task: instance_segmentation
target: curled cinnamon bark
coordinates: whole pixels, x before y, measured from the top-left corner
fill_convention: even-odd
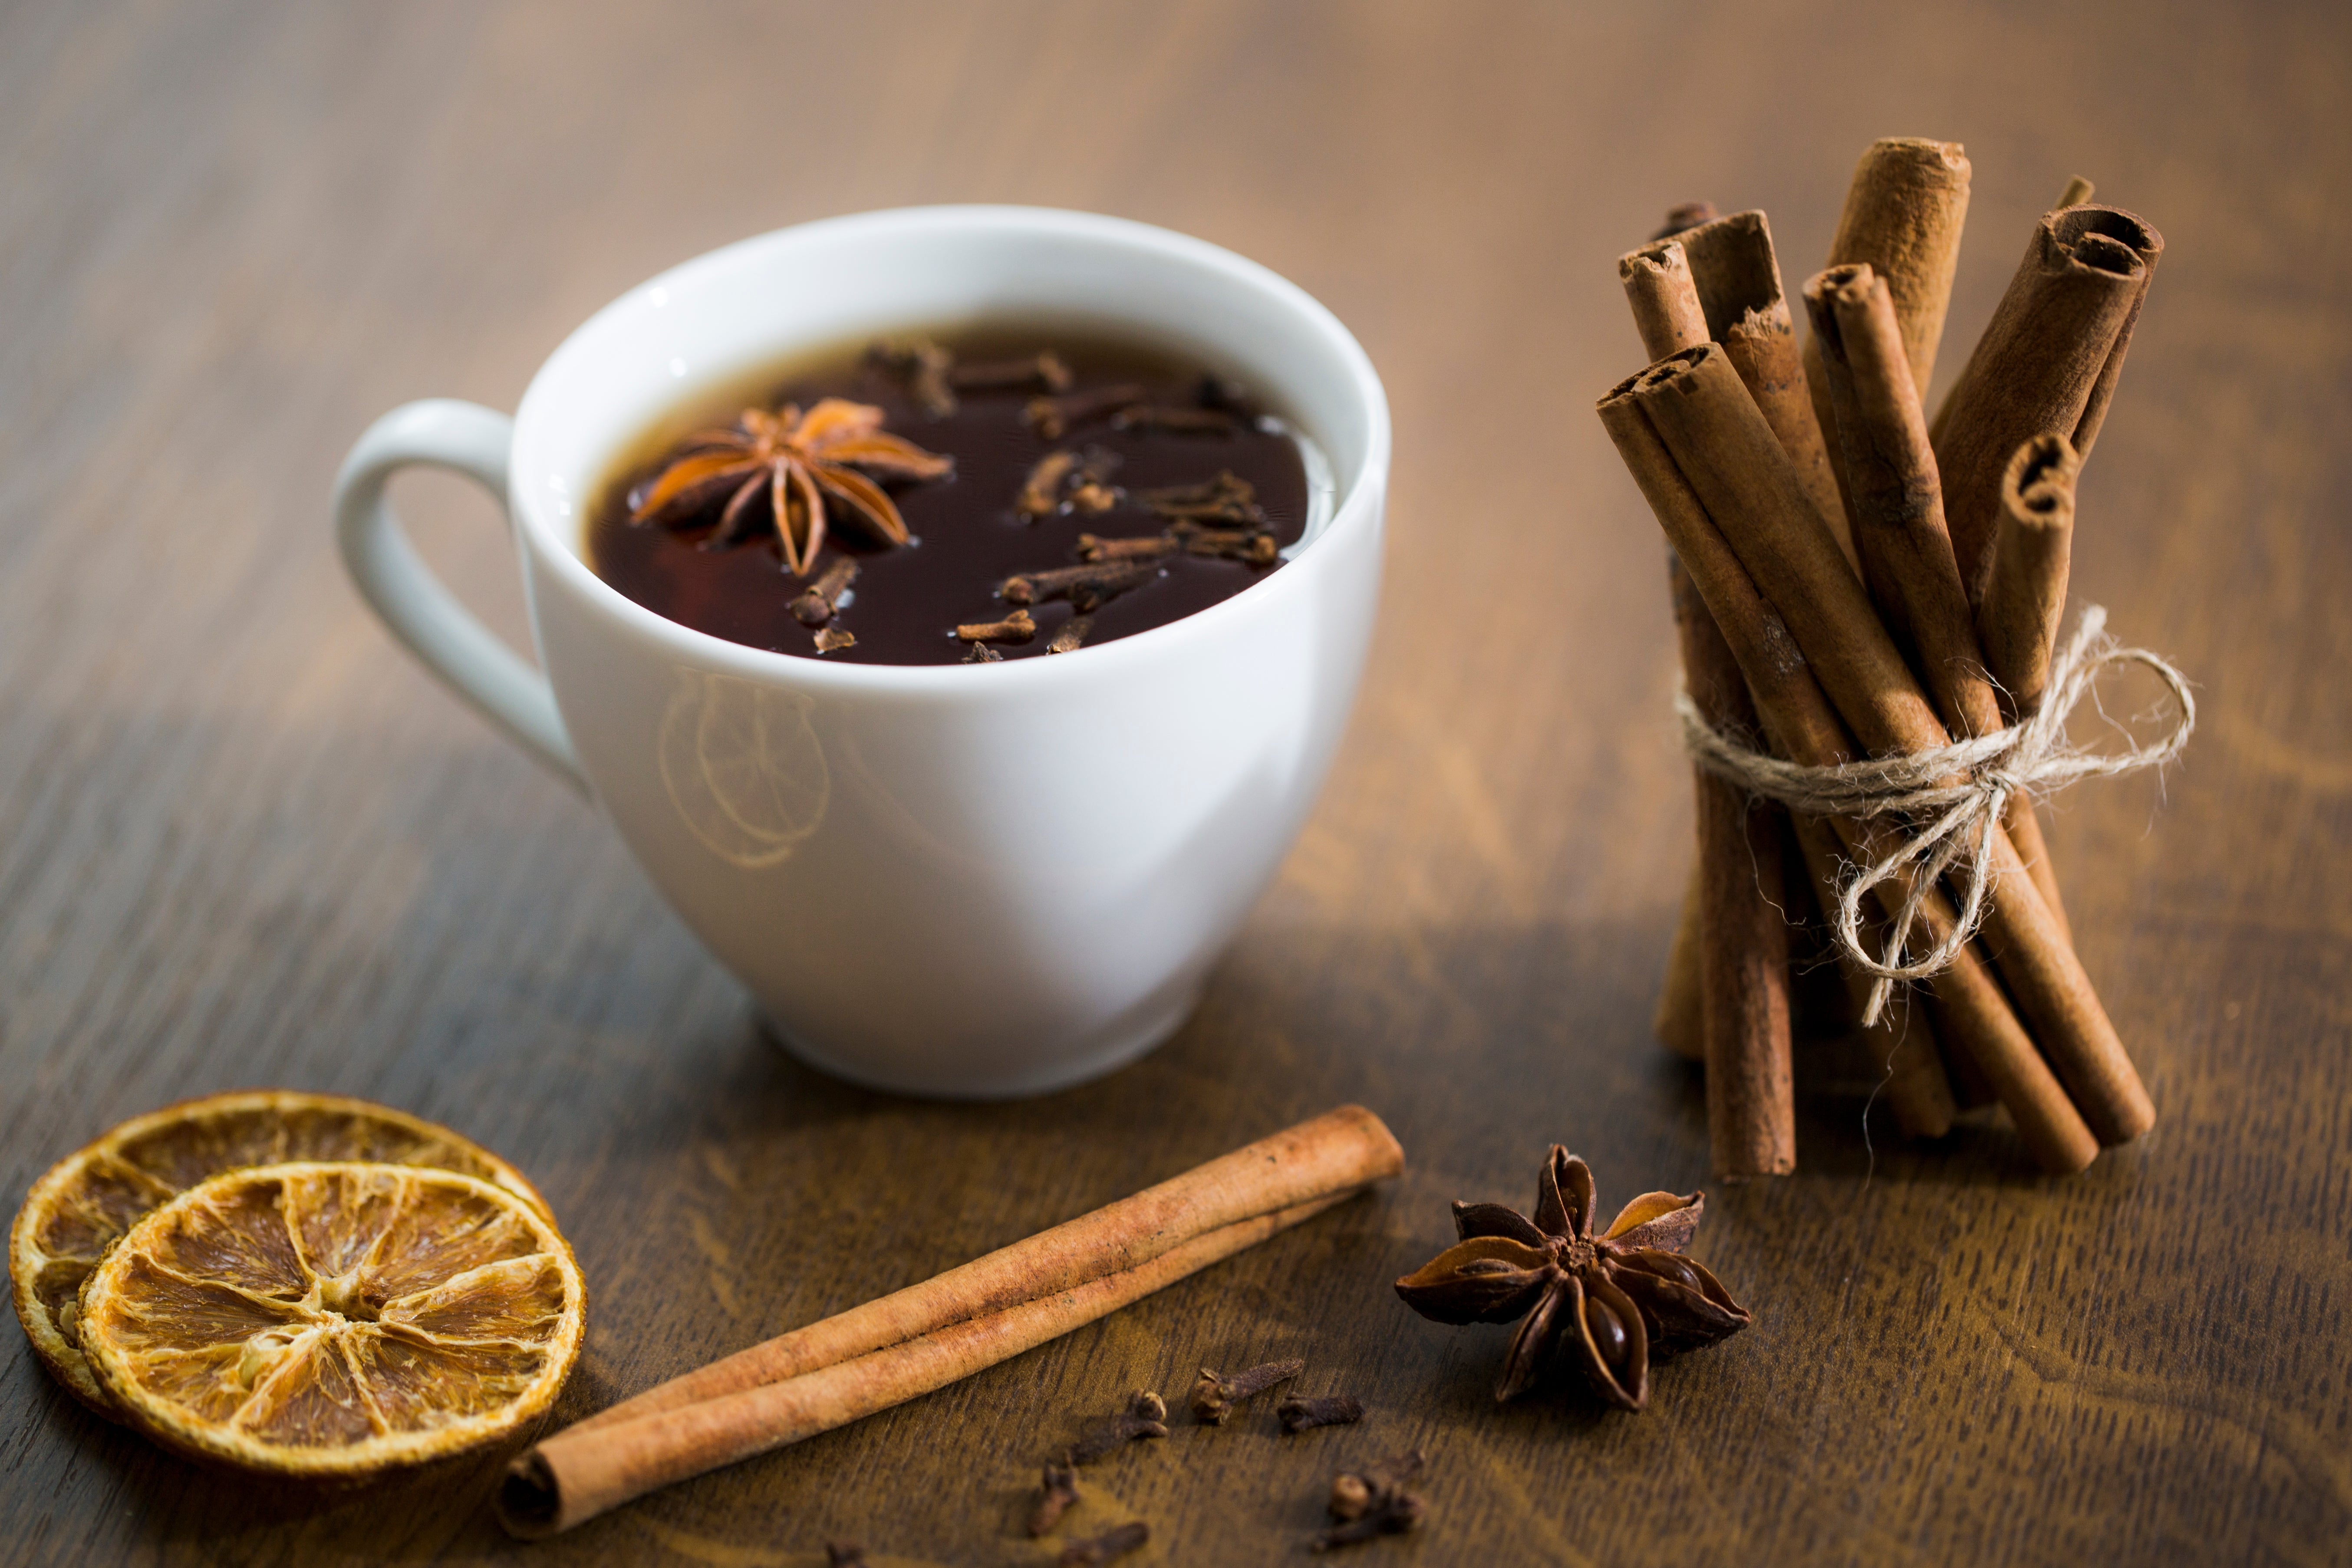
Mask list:
[[[2079,458],[2066,436],[2047,433],[2028,438],[2013,455],[2001,480],[2001,510],[1985,595],[1978,609],[1977,623],[1990,671],[2000,686],[2006,709],[2019,718],[2039,710],[2067,593]]]
[[[2021,264],[1932,431],[1956,557],[1972,602],[1981,602],[2000,510],[2000,481],[2020,444],[2033,436],[2052,432],[2066,435],[2081,458],[2099,431],[2163,240],[2145,221],[2120,208],[2084,205],[2048,214],[2039,222]]]

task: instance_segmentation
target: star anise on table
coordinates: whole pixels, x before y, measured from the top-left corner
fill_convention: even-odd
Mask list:
[[[1573,1349],[1596,1393],[1621,1408],[1638,1412],[1646,1405],[1651,1356],[1710,1344],[1748,1325],[1750,1316],[1707,1269],[1682,1255],[1702,1215],[1704,1194],[1648,1193],[1629,1202],[1601,1236],[1593,1236],[1594,1183],[1586,1162],[1554,1144],[1540,1173],[1533,1219],[1500,1205],[1454,1203],[1454,1216],[1461,1242],[1395,1285],[1404,1302],[1426,1318],[1450,1324],[1519,1321],[1495,1392],[1500,1402],[1533,1387],[1551,1350],[1564,1343]]]
[[[896,545],[908,542],[908,529],[891,498],[872,477],[917,480],[940,478],[952,471],[953,459],[923,449],[881,428],[884,411],[875,406],[827,396],[804,412],[789,403],[775,414],[747,407],[732,428],[698,431],[680,443],[676,456],[634,504],[631,523],[683,525],[725,500],[718,525],[704,548],[725,548],[751,536],[763,524],[774,526],[787,571],[807,576],[828,531],[828,496],[837,508]]]

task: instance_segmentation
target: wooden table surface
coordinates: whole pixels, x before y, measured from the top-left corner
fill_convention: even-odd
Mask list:
[[[922,1277],[1342,1100],[1381,1111],[1412,1159],[1393,1187],[965,1384],[523,1548],[489,1520],[493,1463],[361,1495],[310,1497],[207,1476],[84,1414],[0,1331],[0,1558],[30,1562],[609,1561],[803,1565],[852,1537],[878,1563],[1038,1563],[1016,1525],[1038,1460],[1132,1386],[1181,1392],[1195,1367],[1296,1352],[1371,1407],[1364,1426],[1297,1438],[1187,1427],[1093,1474],[1079,1527],[1148,1520],[1147,1563],[1281,1563],[1299,1556],[1336,1467],[1417,1444],[1430,1451],[1427,1529],[1362,1550],[1363,1563],[2322,1563],[2352,1554],[2352,247],[2347,15],[2318,7],[1883,7],[992,4],[929,6],[23,5],[0,15],[0,1170],[8,1195],[109,1122],[184,1095],[261,1083],[360,1093],[452,1123],[523,1166],[576,1239],[594,1304],[566,1419],[732,1349]],[[1098,1083],[1021,1105],[918,1104],[847,1089],[786,1059],[590,809],[446,698],[363,612],[331,550],[325,506],[336,462],[374,414],[431,393],[506,405],[571,326],[643,276],[737,237],[853,209],[962,199],[1091,207],[1203,235],[1293,277],[1350,323],[1388,380],[1399,432],[1386,603],[1359,710],[1322,804],[1191,1022],[1156,1055]],[[2197,678],[2203,722],[2184,764],[2067,796],[2051,832],[2084,956],[2161,1109],[2156,1132],[2071,1180],[2039,1178],[2001,1123],[1907,1148],[1851,1083],[1811,1074],[1793,1179],[1715,1193],[1695,1251],[1754,1307],[1753,1329],[1659,1372],[1649,1414],[1607,1415],[1570,1386],[1497,1410],[1487,1394],[1506,1331],[1442,1329],[1406,1311],[1388,1283],[1441,1246],[1454,1196],[1524,1203],[1549,1141],[1591,1157],[1607,1205],[1644,1187],[1708,1184],[1700,1084],[1647,1031],[1689,850],[1690,792],[1666,709],[1676,671],[1656,532],[1590,409],[1641,358],[1612,266],[1679,198],[1769,208],[1793,283],[1818,266],[1855,154],[1892,132],[1963,140],[1976,184],[1942,376],[1958,367],[2046,202],[2077,172],[2161,227],[2169,247],[2084,494],[2074,587]],[[526,636],[509,550],[485,501],[452,481],[401,489],[425,550],[508,636]]]

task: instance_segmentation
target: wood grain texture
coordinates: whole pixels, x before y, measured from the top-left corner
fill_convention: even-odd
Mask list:
[[[824,1539],[862,1539],[880,1563],[1036,1563],[1018,1524],[1038,1460],[1137,1385],[1179,1396],[1197,1367],[1304,1355],[1303,1391],[1360,1394],[1368,1423],[1281,1439],[1264,1413],[1145,1446],[1095,1472],[1073,1530],[1149,1520],[1148,1563],[1294,1562],[1337,1468],[1423,1445],[1432,1521],[1363,1562],[2343,1562],[2352,1524],[2352,247],[2340,103],[2352,19],[2324,7],[1570,8],[1497,4],[750,5],[419,4],[389,6],[48,5],[0,11],[0,1179],[10,1195],[103,1124],[184,1094],[278,1083],[368,1095],[451,1123],[519,1163],[552,1200],[591,1282],[591,1340],[564,1416],[962,1260],[1347,1099],[1380,1110],[1413,1162],[1403,1182],[1062,1342],[899,1410],[666,1493],[541,1547],[507,1542],[483,1508],[490,1466],[325,1499],[207,1477],[82,1414],[0,1329],[0,1557],[32,1563],[821,1563]],[[1334,307],[1385,374],[1400,431],[1387,610],[1357,720],[1321,807],[1192,1023],[1159,1054],[1102,1083],[1018,1106],[941,1107],[854,1092],[790,1064],[588,810],[446,698],[371,622],[340,576],[324,517],[334,465],[374,414],[430,393],[510,406],[541,357],[597,305],[665,265],[753,231],[862,207],[967,198],[1087,206],[1187,229],[1273,265]],[[1639,359],[1612,267],[1678,199],[1766,208],[1787,256],[1821,254],[1859,149],[1889,132],[1962,141],[1976,174],[1942,378],[1964,362],[2044,201],[2074,172],[2163,228],[2169,247],[2081,499],[2074,591],[2195,674],[2206,722],[2179,771],[2070,795],[2051,827],[2083,953],[2161,1109],[2158,1131],[2072,1180],[2041,1180],[1999,1125],[1906,1148],[1855,1081],[1816,1071],[1801,1103],[1798,1175],[1713,1194],[1696,1252],[1756,1310],[1753,1329],[1658,1372],[1649,1415],[1613,1416],[1565,1388],[1497,1413],[1487,1393],[1506,1333],[1417,1320],[1387,1283],[1438,1249],[1454,1196],[1523,1203],[1549,1140],[1590,1157],[1608,1211],[1643,1187],[1702,1184],[1707,1143],[1698,1082],[1646,1029],[1690,851],[1689,797],[1666,707],[1675,658],[1653,527],[1590,409]],[[509,632],[522,630],[510,556],[479,498],[422,479],[402,496],[432,557]]]

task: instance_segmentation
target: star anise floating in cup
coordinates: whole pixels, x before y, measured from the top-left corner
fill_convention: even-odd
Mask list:
[[[1750,1316],[1708,1270],[1682,1254],[1701,1218],[1704,1194],[1649,1193],[1628,1203],[1602,1235],[1593,1236],[1594,1183],[1586,1162],[1554,1144],[1540,1173],[1534,1218],[1499,1205],[1454,1203],[1454,1215],[1461,1242],[1395,1285],[1404,1302],[1426,1318],[1450,1324],[1519,1321],[1495,1392],[1499,1402],[1532,1388],[1554,1348],[1571,1347],[1596,1393],[1622,1409],[1639,1412],[1646,1405],[1651,1356],[1713,1343],[1748,1325]]]
[[[787,571],[804,577],[814,565],[828,527],[827,496],[891,544],[905,544],[909,531],[890,496],[869,476],[914,480],[939,479],[952,471],[952,459],[923,449],[881,427],[885,414],[877,406],[826,396],[805,412],[789,404],[775,414],[747,407],[733,428],[700,431],[680,443],[677,456],[648,487],[631,510],[631,523],[685,525],[724,500],[724,510],[705,548],[724,548],[750,537],[763,524],[774,526]]]

